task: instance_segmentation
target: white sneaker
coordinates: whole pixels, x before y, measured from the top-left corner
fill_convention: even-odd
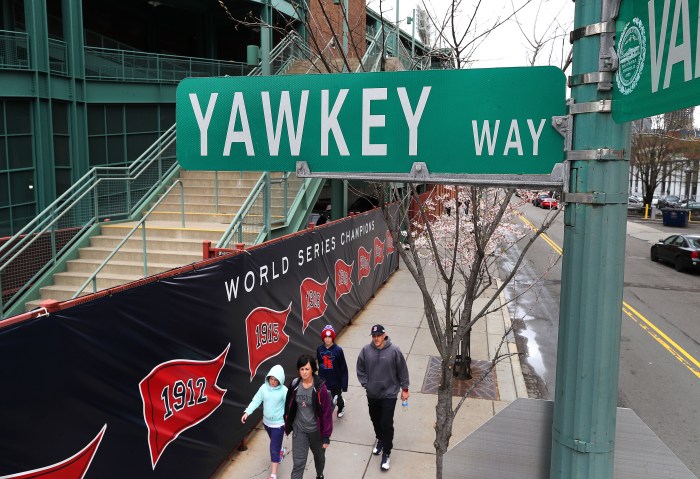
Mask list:
[[[337,405],[338,397],[338,395],[335,395],[332,402],[334,407]]]
[[[381,465],[381,469],[385,471],[389,470],[390,468],[390,456],[386,454],[383,454],[383,457]]]

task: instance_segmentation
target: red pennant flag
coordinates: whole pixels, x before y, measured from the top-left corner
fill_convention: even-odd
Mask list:
[[[223,390],[216,385],[219,375],[225,364],[227,354],[230,347],[230,342],[223,352],[215,360],[201,361],[178,359],[165,362],[155,367],[139,384],[143,407],[144,419],[148,428],[148,441],[153,469],[167,446],[172,442],[184,431],[194,426],[208,417],[220,406],[227,390]]]
[[[329,278],[323,283],[319,283],[311,278],[305,278],[301,284],[300,289],[302,312],[301,314],[303,323],[302,332],[304,332],[312,320],[322,317],[327,309],[327,304],[325,301],[325,296],[327,289]]]
[[[388,230],[387,229],[386,236],[386,251],[387,255],[392,254],[395,250],[394,245],[393,238],[390,231]]]
[[[378,237],[374,237],[374,258],[375,268],[384,261],[384,244]]]
[[[335,299],[336,305],[340,297],[351,292],[353,286],[351,274],[354,266],[354,262],[349,265],[339,258],[335,264],[335,287],[336,285]]]
[[[358,265],[359,263],[358,272],[358,283],[360,283],[363,278],[369,276],[371,269],[371,257],[370,252],[363,247],[358,248]]]
[[[284,331],[289,314],[291,311],[291,302],[285,311],[276,311],[268,308],[258,307],[251,312],[246,319],[246,330],[249,362],[250,378],[251,382],[255,375],[259,366],[268,359],[280,354],[289,342],[289,337]]]
[[[21,473],[3,476],[0,479],[82,479],[87,472],[104,435],[107,425],[105,424],[95,438],[84,448],[76,454],[65,460],[50,466]]]

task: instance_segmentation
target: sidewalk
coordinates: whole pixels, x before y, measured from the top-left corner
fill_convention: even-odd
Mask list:
[[[366,306],[338,336],[337,343],[344,348],[350,372],[350,385],[345,397],[347,402],[346,415],[340,419],[334,417],[334,428],[330,446],[326,451],[325,478],[367,479],[390,476],[399,477],[435,477],[434,431],[436,394],[429,392],[434,386],[433,378],[438,367],[431,366],[431,357],[437,357],[437,352],[424,317],[422,297],[409,271],[403,265],[386,283]],[[395,414],[395,436],[390,472],[380,471],[380,456],[373,456],[374,434],[369,417],[364,389],[359,385],[355,372],[356,359],[361,348],[370,342],[370,327],[377,323],[384,325],[392,342],[399,346],[406,357],[410,373],[411,391],[408,410],[403,412],[399,403]],[[477,394],[483,398],[466,400],[455,420],[450,445],[455,445],[518,397],[528,398],[518,357],[512,357],[497,366],[494,382],[485,381]],[[269,475],[269,439],[260,424],[250,438],[247,451],[234,453],[212,479],[267,479]],[[505,330],[510,324],[507,307],[479,321],[473,330],[471,337],[473,367],[478,368],[478,360],[489,361]],[[288,452],[278,471],[279,479],[288,478],[292,470],[291,437],[286,437],[283,443]],[[316,478],[311,452],[304,478]],[[513,337],[508,345],[513,352],[517,351]],[[436,285],[436,277],[425,279],[431,284]]]
[[[659,239],[663,239],[674,234],[696,234],[700,233],[700,222],[695,221],[689,222],[687,227],[672,227],[663,225],[662,220],[646,220],[638,218],[628,218],[627,225],[627,235],[640,240],[647,241],[650,245],[656,243]]]

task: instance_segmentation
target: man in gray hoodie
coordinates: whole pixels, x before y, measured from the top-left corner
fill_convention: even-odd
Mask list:
[[[370,417],[372,421],[376,437],[376,441],[373,451],[374,455],[382,454],[381,469],[385,471],[390,468],[390,456],[393,446],[394,427],[393,420],[397,400],[397,396],[401,391],[401,400],[406,401],[409,396],[409,375],[406,361],[400,349],[391,342],[382,325],[377,324],[371,328],[372,342],[362,348],[358,356],[356,368],[358,380],[365,389],[367,394]]]

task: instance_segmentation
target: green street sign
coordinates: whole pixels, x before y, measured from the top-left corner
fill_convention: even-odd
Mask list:
[[[550,174],[555,164],[563,161],[563,138],[551,124],[552,116],[565,115],[565,75],[555,67],[517,68],[253,77],[196,78],[183,80],[177,88],[177,157],[183,168],[193,170],[252,170],[295,171],[298,162],[305,162],[310,172],[361,172],[408,173],[416,163],[423,163],[431,173],[464,174]]]
[[[700,50],[698,40],[699,0],[623,0],[616,24],[616,48],[619,59],[619,69],[615,75],[612,110],[613,118],[616,122],[621,123],[700,104]]]

